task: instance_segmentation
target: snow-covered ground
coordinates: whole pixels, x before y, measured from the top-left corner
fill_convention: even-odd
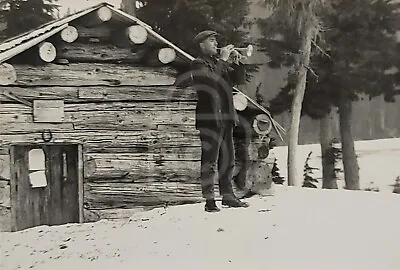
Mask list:
[[[97,269],[246,269],[255,269],[360,270],[399,270],[398,258],[400,238],[399,229],[400,195],[394,194],[363,192],[307,189],[298,187],[276,187],[276,195],[267,197],[247,199],[251,205],[248,209],[231,209],[223,208],[220,213],[204,213],[202,204],[180,206],[140,213],[129,220],[109,221],[102,221],[92,224],[51,227],[43,226],[16,233],[2,233],[2,269]]]
[[[15,233],[0,233],[0,269],[10,270],[17,269],[146,269],[256,269],[358,270],[399,270],[400,235],[398,231],[400,227],[400,195],[391,193],[391,187],[384,192],[310,189],[298,187],[274,186],[274,196],[254,197],[247,200],[251,205],[248,209],[223,209],[218,213],[205,213],[202,204],[179,206],[139,213],[127,220],[103,221],[85,224],[73,224],[52,227],[42,226]],[[394,178],[399,174],[400,139],[356,143],[362,184],[373,180],[381,190],[394,182]],[[318,166],[319,146],[302,146],[299,155],[299,167],[303,163],[310,147],[315,150],[314,164]],[[275,148],[274,153],[279,158],[281,173],[285,174],[285,148]]]
[[[366,188],[370,186],[375,186],[379,188],[380,192],[392,192],[396,177],[400,175],[400,137],[393,139],[387,139],[363,141],[355,141],[355,147],[358,158],[360,178],[360,185],[362,189]],[[321,150],[319,144],[311,144],[309,145],[301,145],[299,148],[296,162],[298,171],[296,185],[301,186],[303,182],[303,169],[306,158],[309,152],[312,151],[311,159],[308,165],[320,169],[313,172],[316,178],[322,177]],[[287,147],[276,147],[270,152],[277,158],[277,162],[281,175],[287,179]],[[338,187],[343,189],[344,185],[344,177],[342,172],[339,176]],[[337,167],[343,169],[343,167],[340,161]],[[318,186],[322,186],[321,179]]]

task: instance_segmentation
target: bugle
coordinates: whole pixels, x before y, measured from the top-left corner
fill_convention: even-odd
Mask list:
[[[235,47],[232,49],[243,55],[247,57],[248,57],[252,56],[253,52],[254,49],[252,45],[251,44],[246,47],[244,48],[237,48]],[[219,50],[222,48],[216,48]]]
[[[244,52],[244,55],[248,57],[252,56],[253,52],[253,47],[251,44],[249,45],[245,48],[235,48],[233,49],[239,52],[242,52],[242,55]]]
[[[189,61],[193,61],[195,58],[191,55],[180,48],[162,36],[152,29],[152,27],[135,17],[131,15],[127,14],[120,10],[111,6],[109,8],[118,14],[122,15],[127,18],[133,22],[143,26],[152,36],[168,45],[172,48],[176,50],[179,54]],[[261,105],[251,98],[235,87],[234,89],[239,93],[245,97],[249,101],[259,109],[265,113],[270,119],[272,123],[274,129],[281,139],[283,141],[284,141],[281,135],[281,132],[286,133],[285,129],[276,121],[273,118],[269,111]],[[252,45],[250,48],[252,49]]]

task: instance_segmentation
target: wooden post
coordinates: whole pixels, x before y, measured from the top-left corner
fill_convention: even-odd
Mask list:
[[[0,63],[0,85],[8,85],[13,83],[17,80],[17,76],[16,72],[14,68],[11,64],[6,63],[2,63],[1,65]]]
[[[18,200],[17,195],[18,197],[17,188],[18,184],[17,179],[17,168],[15,165],[16,156],[15,147],[11,147],[9,151],[11,164],[13,164],[10,169],[10,192],[11,214],[11,231],[13,232],[17,231],[17,218],[18,214],[17,210],[18,206]]]
[[[84,223],[84,210],[83,212],[84,206],[84,170],[83,147],[80,143],[78,146],[78,173],[78,198],[79,218],[79,223]]]
[[[44,42],[39,45],[39,57],[44,61],[49,63],[55,60],[57,54],[55,46],[52,43],[48,42]]]
[[[71,26],[68,26],[68,27],[62,30],[60,34],[62,40],[68,43],[71,43],[75,41],[78,37],[78,31],[75,27]]]

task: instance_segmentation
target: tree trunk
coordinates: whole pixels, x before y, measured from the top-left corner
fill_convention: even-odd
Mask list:
[[[291,111],[292,113],[290,131],[289,135],[288,156],[287,162],[288,170],[288,186],[295,186],[295,179],[297,170],[296,165],[296,158],[298,142],[299,129],[302,105],[303,100],[306,86],[307,68],[310,62],[311,46],[312,36],[314,32],[315,28],[309,23],[305,25],[305,30],[302,37],[302,41],[300,49],[299,61],[298,70],[298,77],[293,99]]]
[[[332,132],[332,124],[331,113],[330,113],[320,120],[320,140],[322,159],[322,165],[323,181],[322,188],[327,189],[337,189],[337,183],[335,177],[335,165],[334,160],[332,154],[332,141],[333,137]]]
[[[136,1],[134,0],[122,0],[121,5],[121,10],[129,14],[129,15],[136,16],[136,9],[135,5]]]
[[[354,190],[360,190],[359,179],[359,170],[358,163],[355,151],[354,140],[352,132],[352,125],[351,121],[352,113],[352,103],[343,93],[340,98],[339,109],[340,129],[343,161],[345,181],[345,189]]]

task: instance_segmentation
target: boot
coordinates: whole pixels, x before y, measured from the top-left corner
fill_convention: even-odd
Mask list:
[[[210,212],[219,212],[220,210],[217,206],[214,199],[207,199],[206,202],[205,207],[205,211]]]
[[[236,208],[241,207],[245,208],[249,207],[249,204],[247,202],[243,202],[239,200],[239,199],[232,195],[227,195],[229,196],[224,196],[222,200],[222,205],[230,207],[234,207]]]

